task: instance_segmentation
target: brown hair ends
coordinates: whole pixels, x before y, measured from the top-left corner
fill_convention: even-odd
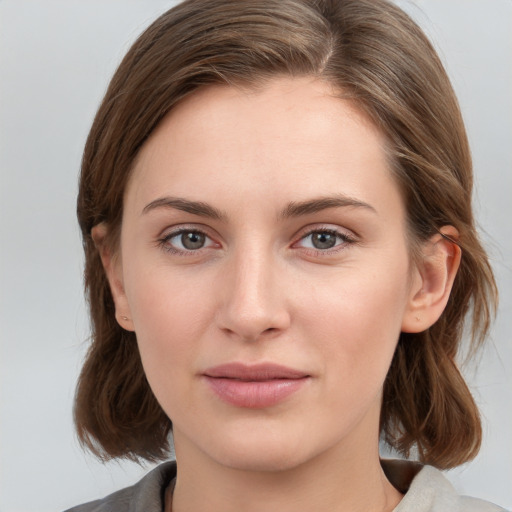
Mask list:
[[[83,155],[77,211],[85,250],[85,285],[91,314],[92,342],[78,382],[75,405],[75,420],[80,440],[99,457],[159,460],[168,456],[168,437],[173,425],[158,404],[145,378],[134,333],[123,330],[115,320],[115,308],[99,254],[90,233],[101,222],[107,226],[107,243],[115,249],[122,219],[124,190],[140,148],[160,122],[178,102],[198,88],[212,83],[256,87],[277,75],[314,76],[331,83],[340,95],[354,101],[386,135],[391,166],[406,202],[412,250],[447,224],[457,228],[463,258],[447,307],[438,322],[421,334],[401,334],[384,389],[381,423],[383,439],[405,455],[416,448],[420,460],[444,468],[457,466],[476,456],[482,438],[478,410],[456,363],[467,315],[474,348],[483,342],[496,302],[496,288],[491,268],[477,236],[471,206],[472,182],[471,158],[464,126],[455,95],[437,54],[423,33],[404,12],[385,0],[186,0],[160,17],[136,41],[116,71],[93,123]]]

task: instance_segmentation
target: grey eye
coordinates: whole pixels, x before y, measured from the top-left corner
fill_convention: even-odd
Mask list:
[[[190,250],[195,250],[200,249],[204,247],[206,238],[204,234],[196,231],[189,231],[183,232],[180,236],[180,240],[181,244],[185,249]]]
[[[327,232],[315,232],[310,234],[311,239],[311,243],[314,248],[323,250],[333,248],[336,244],[339,236],[335,234]]]
[[[158,241],[160,246],[167,251],[174,254],[187,255],[192,255],[197,252],[199,255],[203,249],[214,248],[221,248],[208,235],[200,230],[183,228],[168,234]]]

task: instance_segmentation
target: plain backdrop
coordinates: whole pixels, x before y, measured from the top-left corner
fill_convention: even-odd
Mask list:
[[[89,126],[112,72],[136,36],[158,15],[174,3],[161,0],[0,0],[0,439],[0,512],[54,512],[104,495],[137,479],[149,469],[125,462],[102,465],[80,450],[74,436],[71,412],[75,381],[87,346],[88,326],[82,295],[82,253],[75,217],[76,182],[81,152]],[[400,2],[426,30],[441,53],[459,97],[473,149],[477,189],[475,204],[483,237],[488,244],[501,292],[501,305],[491,342],[478,364],[465,370],[483,414],[485,435],[482,452],[474,462],[448,474],[460,492],[479,496],[512,508],[512,301],[512,0],[413,0]]]

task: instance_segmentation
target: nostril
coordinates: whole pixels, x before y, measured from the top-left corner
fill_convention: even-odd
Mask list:
[[[233,289],[227,289],[223,295],[215,313],[216,324],[226,335],[248,341],[255,341],[261,338],[270,339],[278,335],[290,325],[290,314],[285,300],[279,297],[279,294],[272,292],[268,286],[264,286],[259,282],[250,287],[239,285]]]

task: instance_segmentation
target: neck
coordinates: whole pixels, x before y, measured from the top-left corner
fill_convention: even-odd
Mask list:
[[[275,510],[282,512],[302,512],[314,510],[320,512],[391,512],[403,497],[388,481],[381,467],[378,451],[378,442],[372,443],[372,448],[347,450],[342,446],[336,447],[292,468],[278,471],[254,471],[242,470],[217,463],[203,453],[193,455],[187,448],[182,459],[179,446],[185,441],[177,438],[176,451],[178,466],[178,475],[174,492],[172,512],[195,512],[206,510],[213,512],[237,512],[241,510],[252,512]]]

